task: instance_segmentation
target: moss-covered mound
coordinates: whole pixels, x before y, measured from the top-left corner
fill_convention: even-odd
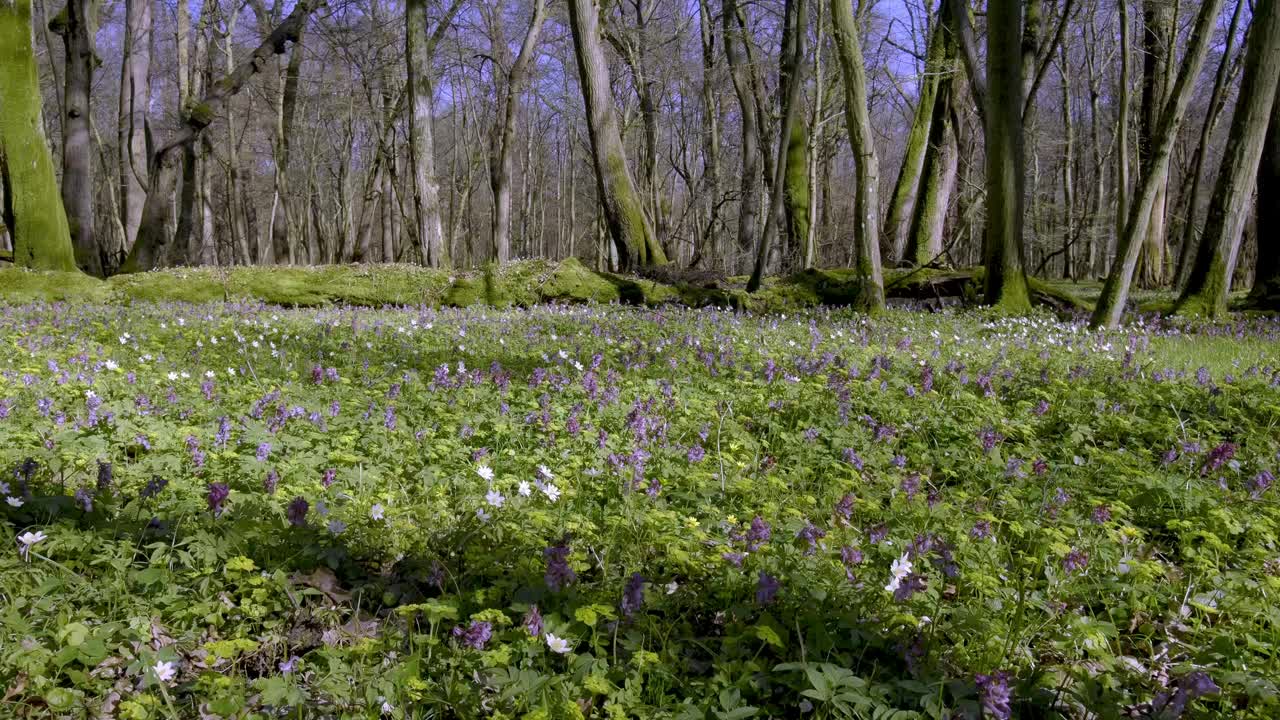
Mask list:
[[[854,269],[815,269],[769,279],[756,294],[745,293],[745,278],[689,280],[673,276],[654,279],[596,271],[571,258],[562,261],[528,260],[471,271],[439,270],[407,265],[361,265],[301,267],[182,268],[119,276],[103,281],[75,273],[40,272],[8,267],[0,268],[0,302],[63,301],[127,303],[133,301],[197,302],[246,300],[297,307],[343,304],[366,306],[400,305],[525,307],[542,303],[617,303],[641,305],[675,304],[694,307],[710,306],[771,312],[818,306],[842,307],[857,305],[863,287]],[[886,294],[891,300],[943,304],[973,303],[980,293],[981,270],[924,270],[908,271],[886,270]],[[1032,280],[1032,294],[1038,302],[1063,311],[1089,308],[1061,288]]]

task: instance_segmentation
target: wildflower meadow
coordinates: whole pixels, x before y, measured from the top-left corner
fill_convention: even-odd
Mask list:
[[[769,316],[715,309],[540,306],[529,309],[292,309],[244,303],[36,304],[0,307],[0,527],[9,539],[0,554],[0,716],[18,718],[655,718],[725,720],[756,718],[1277,718],[1280,665],[1280,489],[1280,321],[1242,318],[1225,325],[1149,320],[1109,332],[1046,316],[1005,320],[975,313],[890,311],[875,318],[822,308]]]

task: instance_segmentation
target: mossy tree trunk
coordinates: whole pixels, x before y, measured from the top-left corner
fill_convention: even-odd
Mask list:
[[[1239,94],[1218,176],[1210,203],[1204,234],[1187,284],[1176,306],[1177,312],[1219,318],[1227,313],[1227,295],[1230,290],[1248,204],[1252,197],[1280,76],[1280,0],[1258,0],[1248,35],[1246,57]]]
[[[958,148],[955,141],[952,118],[954,111],[953,101],[957,54],[954,36],[949,25],[950,21],[949,5],[944,4],[940,9],[934,40],[940,47],[936,49],[931,45],[930,52],[933,59],[930,72],[934,75],[933,100],[929,118],[925,125],[929,128],[924,144],[923,162],[918,175],[918,188],[914,191],[915,199],[910,215],[905,248],[898,248],[896,260],[917,266],[925,266],[938,259],[943,249],[942,235],[947,207],[956,176],[958,161]]]
[[[49,22],[50,29],[61,36],[65,52],[65,87],[63,109],[62,175],[61,196],[66,213],[77,264],[82,271],[103,278],[104,272],[101,248],[95,235],[95,216],[92,136],[90,122],[90,98],[94,71],[99,61],[96,54],[97,4],[96,0],[68,0],[65,9]]]
[[[1257,224],[1258,250],[1254,284],[1247,303],[1253,308],[1280,311],[1280,85],[1276,92],[1257,180]]]
[[[0,0],[0,197],[4,201],[0,211],[12,238],[15,264],[36,269],[75,271],[76,265],[70,232],[45,134],[41,108],[42,101],[31,37],[31,0]]]
[[[665,264],[667,260],[657,239],[630,171],[616,116],[610,82],[608,65],[603,50],[599,24],[599,7],[596,0],[569,0],[570,22],[587,119],[598,191],[606,223],[618,255],[618,264],[624,269],[636,266]]]
[[[760,147],[760,127],[743,45],[748,41],[737,19],[736,0],[724,0],[722,7],[722,22],[725,51],[730,77],[739,104],[741,132],[741,172],[736,255],[749,252],[757,246],[761,197],[762,157]]]
[[[784,206],[786,226],[781,249],[784,267],[792,255],[803,248],[808,239],[811,225],[808,150],[810,129],[802,111],[792,123],[783,158],[786,166],[784,181]],[[807,4],[807,0],[787,0],[784,7],[785,15],[779,77],[781,97],[786,97],[792,84],[804,86],[806,65],[804,53],[793,52],[799,37],[808,33],[807,24],[800,24],[799,5]]]
[[[1120,323],[1136,269],[1142,241],[1146,236],[1159,186],[1165,177],[1180,125],[1190,102],[1195,83],[1205,60],[1212,30],[1224,0],[1205,0],[1195,21],[1184,56],[1168,101],[1162,114],[1150,163],[1142,169],[1140,182],[1129,210],[1123,233],[1117,240],[1117,254],[1091,321],[1094,326],[1114,327]]]
[[[984,246],[984,302],[1005,312],[1018,314],[1030,311],[1030,297],[1024,267],[1024,250],[1023,246],[1025,163],[1023,112],[1024,94],[1024,62],[1022,48],[1023,21],[1021,3],[997,2],[988,6],[986,95],[984,129],[986,165],[987,219]]]
[[[253,76],[270,66],[272,57],[283,52],[296,41],[309,15],[323,0],[299,0],[284,21],[272,31],[254,51],[229,74],[214,84],[201,100],[190,107],[181,129],[155,152],[151,165],[152,177],[136,239],[120,272],[137,272],[155,269],[165,256],[170,238],[165,226],[180,173],[181,159],[186,147],[199,140],[203,131],[225,107],[230,99],[244,87]]]
[[[504,32],[500,4],[497,11],[489,14],[491,55],[500,66],[494,69],[495,78],[506,68],[506,78],[503,86],[495,89],[500,103],[490,134],[489,178],[494,204],[494,210],[491,217],[491,257],[500,265],[510,260],[513,159],[511,150],[515,137],[515,127],[519,98],[525,87],[545,16],[544,0],[535,0],[532,17],[518,54],[513,61],[510,57],[508,41]]]
[[[892,262],[899,263],[906,259],[909,234],[913,219],[913,207],[915,203],[932,131],[932,121],[936,116],[937,94],[940,86],[944,81],[949,83],[956,59],[954,41],[946,27],[945,17],[951,4],[945,1],[939,9],[927,48],[924,70],[917,87],[917,100],[912,125],[906,141],[904,156],[890,198],[884,227]],[[948,60],[947,45],[952,49]]]
[[[1199,138],[1191,165],[1191,184],[1186,198],[1187,209],[1183,229],[1183,236],[1173,279],[1177,287],[1185,286],[1199,237],[1196,221],[1199,205],[1199,198],[1205,160],[1208,153],[1210,140],[1227,99],[1226,90],[1231,81],[1236,66],[1234,49],[1237,32],[1247,0],[1237,0],[1225,39],[1225,45],[1210,95],[1208,110],[1201,127]]]
[[[858,306],[868,311],[878,311],[884,307],[884,290],[880,260],[879,205],[878,199],[879,165],[868,107],[866,77],[859,35],[850,0],[831,0],[832,29],[844,86],[845,116],[856,165],[856,184],[854,202],[854,240],[856,247],[856,265],[862,285]]]

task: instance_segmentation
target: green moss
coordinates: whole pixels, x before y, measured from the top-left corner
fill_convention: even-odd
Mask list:
[[[0,268],[0,300],[11,303],[22,303],[40,301],[108,302],[112,299],[111,290],[105,282],[78,272],[38,271],[12,267]]]
[[[197,303],[224,300],[226,296],[225,286],[209,270],[175,270],[175,271],[140,273],[116,276],[107,281],[114,298],[121,300],[184,302]]]
[[[569,258],[557,264],[538,290],[540,300],[547,302],[618,302],[621,298],[621,293],[617,285],[604,275],[590,270],[584,266],[575,258]]]

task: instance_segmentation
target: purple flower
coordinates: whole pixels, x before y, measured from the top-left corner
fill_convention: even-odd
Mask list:
[[[733,565],[738,568],[741,568],[745,559],[745,554],[738,552],[729,552],[723,554],[722,557],[725,561]]]
[[[910,473],[901,481],[901,488],[909,500],[913,500],[919,491],[921,482],[920,476],[916,473]]]
[[[1073,549],[1065,555],[1062,562],[1063,567],[1066,572],[1072,574],[1083,571],[1088,566],[1088,555],[1077,549]]]
[[[969,536],[975,540],[983,540],[990,537],[992,533],[991,523],[987,520],[981,520],[974,524]]]
[[[482,621],[472,621],[465,631],[461,626],[455,626],[452,632],[453,636],[458,639],[461,644],[477,650],[483,650],[492,635],[492,628],[491,623]]]
[[[1209,452],[1201,469],[1201,474],[1206,475],[1217,470],[1223,465],[1233,458],[1237,449],[1235,444],[1228,442],[1223,442],[1214,448]]]
[[[324,472],[322,478],[322,485],[326,488],[332,486],[336,478],[336,469],[332,468],[327,468]]]
[[[264,442],[259,444],[256,451],[256,458],[258,462],[265,462],[269,457],[272,447],[269,442]]]
[[[695,444],[688,449],[687,456],[687,460],[691,463],[699,463],[705,458],[705,450],[699,445]]]
[[[835,514],[847,523],[851,518],[855,497],[850,493],[846,493],[836,505],[835,510]]]
[[[306,522],[306,518],[310,507],[308,502],[303,496],[296,496],[288,505],[286,511],[286,517],[291,526],[300,527],[305,526]]]
[[[576,580],[576,574],[568,563],[568,557],[571,551],[566,542],[562,542],[544,549],[544,558],[546,562],[546,567],[544,578],[548,586],[553,592],[557,592]]]
[[[1050,405],[1047,400],[1041,399],[1034,409],[1034,414],[1038,416],[1043,416],[1049,411]]]
[[[869,537],[869,542],[874,545],[879,544],[887,538],[888,532],[887,525],[881,523],[869,529],[868,533]]]
[[[757,515],[752,520],[750,527],[745,536],[746,546],[748,551],[753,552],[757,551],[762,545],[771,539],[771,527],[761,516]]]
[[[113,467],[111,463],[102,461],[98,461],[97,483],[96,488],[99,493],[109,491],[113,482]]]
[[[531,606],[529,610],[525,615],[523,621],[523,626],[530,635],[536,637],[541,636],[543,628],[543,619],[536,604]]]
[[[1251,498],[1258,499],[1274,482],[1274,476],[1269,470],[1263,470],[1256,475],[1250,483]]]
[[[1007,672],[999,671],[991,675],[978,674],[975,678],[984,715],[995,720],[1009,720],[1012,715],[1011,704],[1012,698],[1008,683],[1009,677]]]
[[[207,487],[207,496],[206,498],[209,510],[216,516],[222,512],[224,503],[228,499],[230,491],[228,486],[223,483],[209,483]]]
[[[620,606],[624,616],[630,618],[634,612],[642,607],[644,599],[644,587],[647,580],[639,573],[633,573],[628,579],[624,587],[623,594]]]
[[[388,430],[395,430],[397,425],[397,420],[395,408],[393,406],[389,406],[385,409],[384,416],[384,427]]]
[[[774,602],[781,586],[779,581],[774,577],[762,571],[759,574],[755,596],[756,602],[762,605],[767,605]]]
[[[859,471],[863,470],[864,466],[863,460],[855,450],[851,448],[846,448],[843,452],[842,456],[844,461],[852,465]]]
[[[278,664],[278,667],[281,673],[285,675],[291,674],[295,670],[296,665],[300,658],[296,656],[291,656],[287,661],[283,661]]]
[[[279,475],[276,469],[273,468],[268,471],[264,480],[264,489],[267,494],[272,495],[276,492],[279,480]]]
[[[1111,520],[1112,515],[1109,507],[1105,504],[1099,504],[1092,510],[1092,519],[1095,524],[1103,524]]]
[[[74,500],[81,508],[86,513],[93,511],[93,496],[87,488],[82,487],[77,490],[74,495]]]
[[[1003,440],[1003,436],[998,433],[993,429],[989,428],[985,428],[979,432],[979,439],[984,453],[988,453],[992,451],[997,444]]]
[[[797,538],[801,539],[808,543],[808,547],[805,552],[806,557],[812,555],[816,552],[818,545],[818,541],[826,536],[826,532],[811,523],[807,523],[806,526],[797,532]]]
[[[893,592],[894,599],[898,602],[904,602],[908,601],[913,597],[915,593],[925,590],[927,586],[926,580],[922,574],[917,572],[911,572],[900,582],[898,586]]]
[[[140,493],[140,499],[146,499],[156,497],[163,489],[168,484],[168,480],[158,476],[154,476],[147,484]]]

